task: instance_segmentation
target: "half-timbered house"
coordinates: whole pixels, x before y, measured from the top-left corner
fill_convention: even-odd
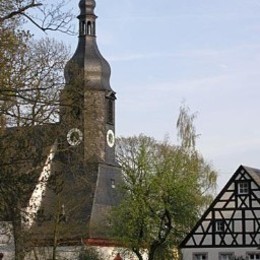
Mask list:
[[[219,260],[242,259],[247,259],[251,260],[260,259],[260,250],[259,246],[260,238],[260,170],[244,166],[240,166],[197,223],[190,233],[186,237],[180,245],[184,260]]]

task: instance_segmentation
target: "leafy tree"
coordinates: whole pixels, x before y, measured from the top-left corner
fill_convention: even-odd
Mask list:
[[[216,181],[216,172],[205,161],[195,146],[197,137],[194,122],[195,115],[190,115],[187,108],[182,106],[177,124],[178,135],[180,140],[180,145],[172,145],[167,141],[161,142],[157,141],[153,138],[142,135],[126,138],[121,137],[117,141],[117,157],[123,171],[125,181],[122,187],[124,198],[120,206],[112,213],[112,220],[115,238],[131,251],[135,253],[139,260],[143,260],[143,253],[146,252],[149,260],[162,259],[172,259],[172,248],[177,245],[186,233],[199,217],[202,207],[209,201],[210,193],[214,189]]]

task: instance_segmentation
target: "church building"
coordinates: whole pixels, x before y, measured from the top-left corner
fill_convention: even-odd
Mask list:
[[[1,135],[1,157],[0,161],[3,174],[7,176],[14,176],[13,181],[18,176],[26,176],[26,182],[13,185],[13,190],[5,201],[6,208],[4,214],[0,211],[0,253],[4,254],[4,259],[11,259],[14,249],[14,242],[10,233],[19,231],[20,227],[16,217],[20,218],[28,240],[26,244],[28,253],[36,245],[40,247],[65,247],[90,245],[97,246],[111,246],[110,232],[109,211],[119,203],[120,198],[117,188],[122,180],[121,171],[115,157],[115,108],[116,94],[110,85],[111,67],[99,51],[96,40],[96,16],[94,12],[96,4],[94,0],[81,0],[79,3],[80,13],[78,17],[79,25],[78,45],[74,54],[67,64],[65,70],[65,76],[66,84],[60,95],[60,121],[54,124],[49,124],[26,127],[22,129],[18,127],[6,128]]]

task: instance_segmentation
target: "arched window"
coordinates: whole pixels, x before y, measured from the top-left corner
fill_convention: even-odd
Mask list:
[[[84,35],[86,32],[86,26],[85,21],[81,21],[80,26],[80,35]]]
[[[88,21],[87,24],[87,35],[91,35],[92,33],[92,26],[90,21]]]

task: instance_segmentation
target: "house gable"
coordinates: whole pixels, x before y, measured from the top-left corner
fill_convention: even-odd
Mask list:
[[[260,184],[259,180],[260,174],[259,170],[243,166],[240,166],[201,218],[193,229],[182,242],[180,246],[182,248],[197,248],[218,247],[222,248],[233,247],[257,247],[260,237]]]

